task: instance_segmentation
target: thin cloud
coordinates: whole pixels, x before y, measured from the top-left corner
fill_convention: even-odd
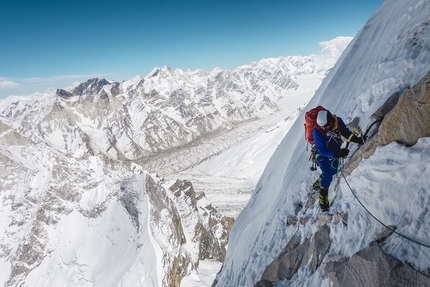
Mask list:
[[[0,77],[0,99],[5,98],[11,95],[27,95],[35,93],[47,91],[47,89],[52,88],[64,88],[69,86],[77,82],[83,82],[87,80],[92,78],[107,77],[111,77],[115,74],[111,73],[101,73],[99,74],[76,74],[62,75],[47,77],[16,78],[12,78]]]
[[[13,81],[7,80],[1,80],[0,83],[0,89],[12,89],[17,88],[21,86],[19,83]]]
[[[110,73],[106,73],[104,74],[78,74],[64,75],[48,77],[39,77],[25,78],[21,80],[21,82],[26,83],[30,83],[34,84],[39,83],[50,83],[60,81],[70,81],[82,79],[86,79],[102,77],[111,76],[115,74]]]

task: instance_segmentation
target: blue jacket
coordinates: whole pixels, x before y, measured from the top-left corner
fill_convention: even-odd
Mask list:
[[[324,156],[330,158],[334,158],[334,150],[340,150],[341,146],[343,142],[340,137],[341,135],[346,138],[349,138],[352,133],[348,129],[343,121],[340,117],[336,117],[337,119],[337,127],[333,130],[332,131],[336,136],[329,135],[319,127],[315,127],[312,132],[315,144],[316,150],[316,154],[320,156]]]

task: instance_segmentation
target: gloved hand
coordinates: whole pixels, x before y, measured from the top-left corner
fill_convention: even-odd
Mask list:
[[[361,137],[359,137],[355,135],[352,136],[350,141],[358,144],[363,145],[364,143],[364,139]]]
[[[345,148],[344,149],[336,150],[333,152],[335,157],[338,158],[340,158],[348,156],[349,152],[349,149]]]

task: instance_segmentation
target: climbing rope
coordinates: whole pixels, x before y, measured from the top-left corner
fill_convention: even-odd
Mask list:
[[[355,198],[367,213],[378,222],[386,228],[393,232],[394,233],[407,240],[417,244],[424,247],[430,248],[430,245],[425,244],[407,236],[396,231],[396,230],[389,226],[384,223],[371,213],[359,199],[347,180],[345,174],[344,176],[342,165],[343,167],[343,159],[338,159],[338,169],[337,173],[339,177],[339,171],[340,173],[344,179],[348,187]],[[368,134],[373,126],[378,123],[382,122],[383,118],[380,118],[373,122],[366,130],[364,134],[363,134],[361,130],[357,130],[356,132],[361,135],[364,140],[366,140]],[[346,148],[348,148],[350,141],[348,141]],[[333,166],[333,161],[332,163],[332,168]]]
[[[342,177],[343,177],[348,187],[355,198],[368,214],[372,217],[378,222],[385,227],[394,233],[408,240],[417,244],[425,247],[430,248],[430,245],[425,244],[411,238],[405,235],[398,232],[394,229],[392,227],[388,226],[371,213],[364,205],[359,199],[356,194],[351,187],[345,176],[343,172],[343,170],[341,170]]]
[[[378,222],[385,227],[394,233],[408,240],[417,244],[425,247],[430,248],[430,245],[425,244],[415,240],[405,235],[398,232],[394,229],[392,227],[388,226],[371,213],[364,205],[359,199],[347,180],[342,168],[340,168],[340,172],[346,183],[351,192],[355,198],[368,214],[372,217]],[[382,122],[383,118],[380,118],[375,121],[368,127],[363,135],[363,139],[366,140],[368,134],[373,126],[378,123]],[[341,161],[339,166],[343,166],[343,162]]]

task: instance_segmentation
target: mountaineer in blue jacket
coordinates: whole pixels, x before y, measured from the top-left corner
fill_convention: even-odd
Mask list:
[[[315,143],[316,151],[316,159],[320,168],[322,173],[321,176],[314,185],[319,181],[319,204],[322,211],[328,211],[329,209],[328,189],[332,180],[333,175],[337,173],[339,166],[339,158],[345,157],[349,154],[349,150],[346,148],[341,148],[343,141],[342,136],[348,140],[362,145],[364,142],[362,138],[355,135],[348,129],[342,119],[332,114],[327,110],[320,110],[317,116],[317,125],[312,132]]]

